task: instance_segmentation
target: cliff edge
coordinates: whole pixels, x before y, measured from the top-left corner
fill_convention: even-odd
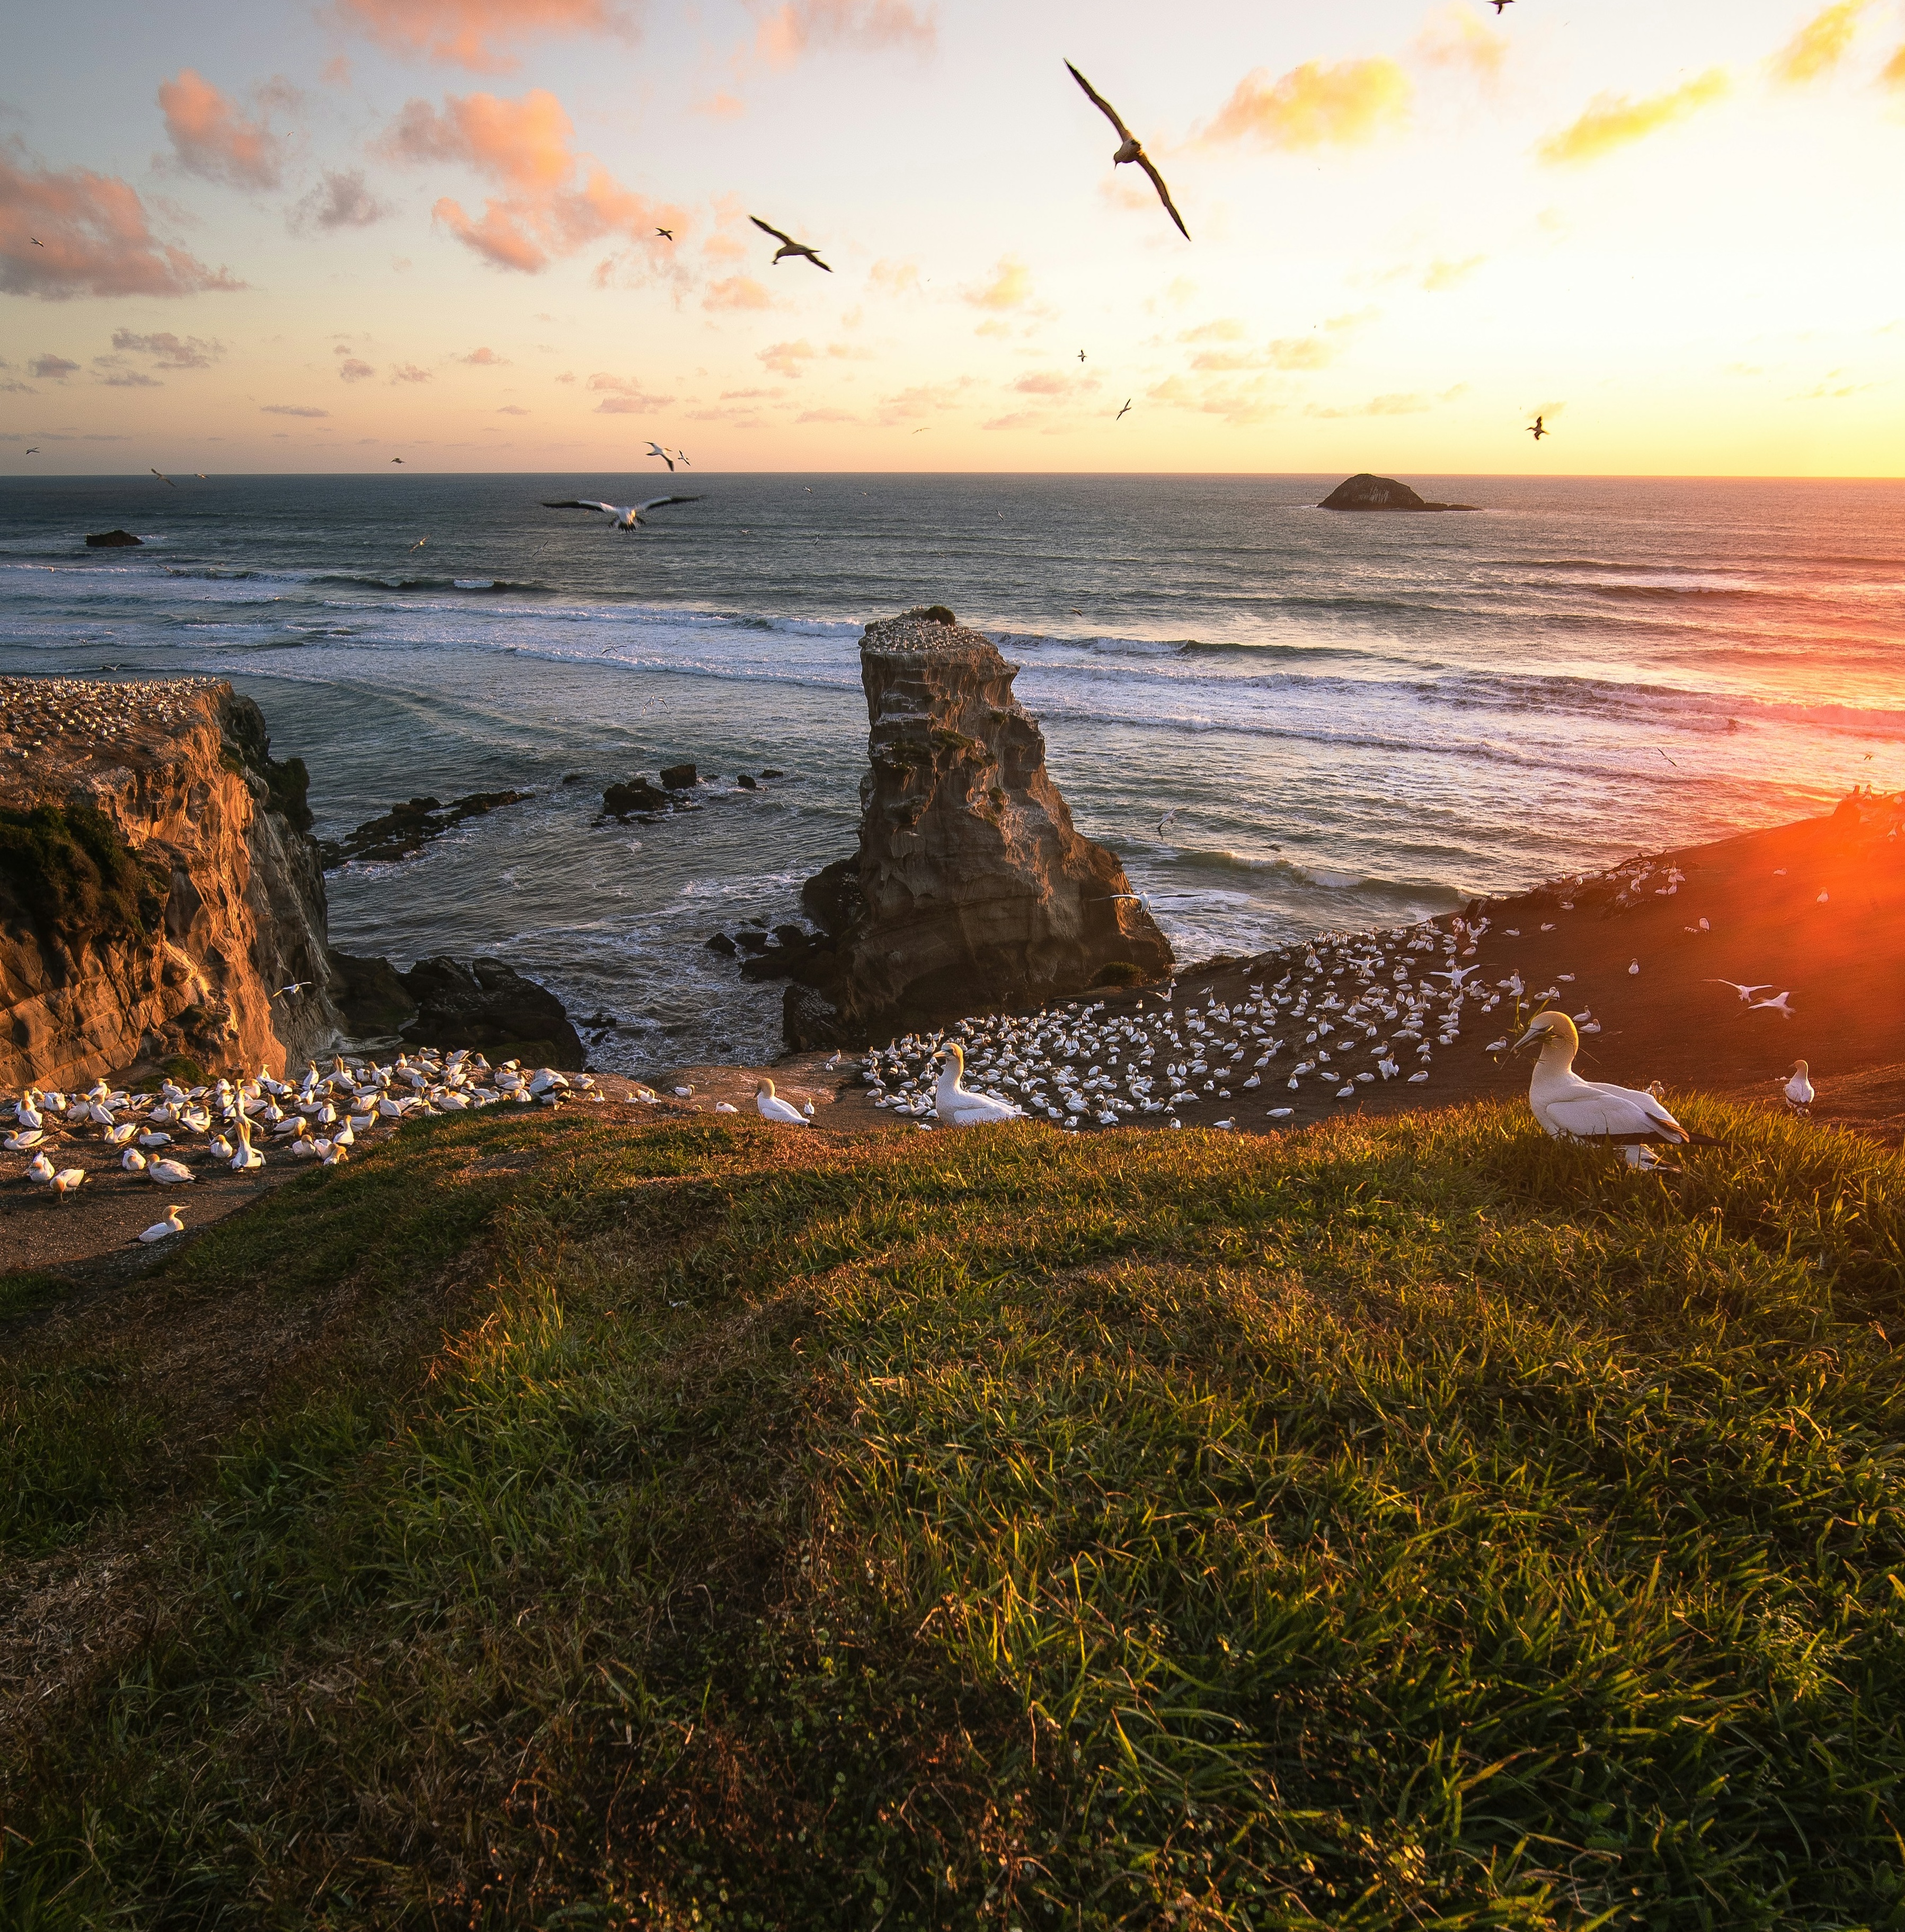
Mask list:
[[[802,961],[786,994],[784,1028],[791,1048],[851,1044],[991,1008],[1064,996],[1096,983],[1125,984],[1166,973],[1173,962],[1168,943],[1136,898],[1115,855],[1079,835],[1046,767],[1043,736],[1012,693],[1016,670],[988,639],[939,610],[868,625],[861,644],[862,676],[869,712],[869,772],[862,782],[859,851],[808,880],[802,900],[827,938]]]
[[[340,1021],[327,994],[325,894],[301,760],[273,760],[262,714],[224,681],[200,678],[121,682],[46,677],[0,677],[0,1086],[62,1085],[148,1060],[184,1053],[208,1067],[283,1068],[335,1038]]]

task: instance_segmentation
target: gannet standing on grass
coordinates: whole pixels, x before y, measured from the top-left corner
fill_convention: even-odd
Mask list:
[[[935,1090],[935,1105],[940,1119],[946,1124],[959,1126],[1000,1124],[1026,1118],[1022,1108],[990,1095],[972,1093],[961,1084],[965,1064],[963,1048],[956,1042],[948,1042],[941,1051],[944,1065]]]
[[[1652,1145],[1720,1144],[1709,1137],[1694,1133],[1681,1125],[1664,1105],[1649,1092],[1583,1079],[1571,1070],[1580,1042],[1574,1024],[1565,1014],[1550,1010],[1536,1014],[1514,1050],[1539,1042],[1540,1050],[1530,1080],[1530,1106],[1540,1124],[1552,1137],[1594,1141],[1622,1148],[1631,1166],[1652,1165]]]
[[[1809,1066],[1807,1060],[1802,1058],[1796,1061],[1792,1077],[1786,1082],[1783,1090],[1786,1102],[1796,1111],[1803,1112],[1808,1108],[1816,1097],[1815,1090],[1809,1076]]]
[[[776,1096],[773,1080],[764,1076],[758,1081],[756,1106],[761,1118],[775,1124],[805,1126],[812,1124],[795,1107]]]

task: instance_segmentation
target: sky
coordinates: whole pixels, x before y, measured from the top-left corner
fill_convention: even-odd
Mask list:
[[[80,0],[13,13],[0,96],[0,473],[382,470],[660,471],[647,442],[686,450],[697,470],[1898,476],[1905,465],[1905,0],[1186,0],[1173,10],[1120,0]],[[1167,182],[1189,239],[1065,68],[1070,59],[1118,110]],[[814,247],[828,267],[783,260],[753,216]]]

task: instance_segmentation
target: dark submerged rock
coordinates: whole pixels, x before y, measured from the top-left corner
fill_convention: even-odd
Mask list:
[[[500,808],[527,800],[533,794],[514,790],[467,794],[446,806],[434,796],[418,796],[392,807],[388,813],[360,825],[341,840],[322,842],[320,849],[325,870],[333,870],[354,860],[390,862],[412,856],[454,826]]]
[[[143,540],[120,528],[107,532],[86,534],[85,542],[88,548],[109,548],[142,547]]]
[[[493,1059],[501,1048],[510,1057],[537,1060],[556,1068],[574,1071],[585,1064],[583,1045],[557,996],[498,959],[479,957],[468,964],[441,955],[419,961],[408,973],[398,976],[416,1008],[416,1017],[399,1028],[404,1039],[419,1046],[479,1048]]]
[[[665,811],[671,802],[668,795],[642,777],[628,781],[610,784],[603,794],[604,812],[619,818],[639,813]]]
[[[668,791],[693,790],[698,784],[698,770],[694,764],[691,762],[680,764],[663,768],[660,774],[661,784]]]

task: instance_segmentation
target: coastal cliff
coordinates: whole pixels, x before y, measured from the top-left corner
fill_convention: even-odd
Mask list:
[[[1168,944],[1138,900],[1115,855],[1079,835],[1046,767],[1043,736],[1012,693],[1016,670],[986,638],[938,610],[869,625],[862,641],[862,672],[869,716],[869,771],[862,782],[859,851],[809,880],[802,900],[826,938],[801,962],[785,998],[784,1026],[790,1047],[849,1044],[998,1006],[1061,997],[1097,983],[1125,984],[1162,974],[1172,964]]]
[[[0,1086],[58,1085],[179,1053],[208,1067],[282,1068],[334,1039],[340,1021],[326,992],[325,893],[300,760],[274,761],[260,710],[221,680],[194,679],[120,683],[53,678],[0,678]]]

